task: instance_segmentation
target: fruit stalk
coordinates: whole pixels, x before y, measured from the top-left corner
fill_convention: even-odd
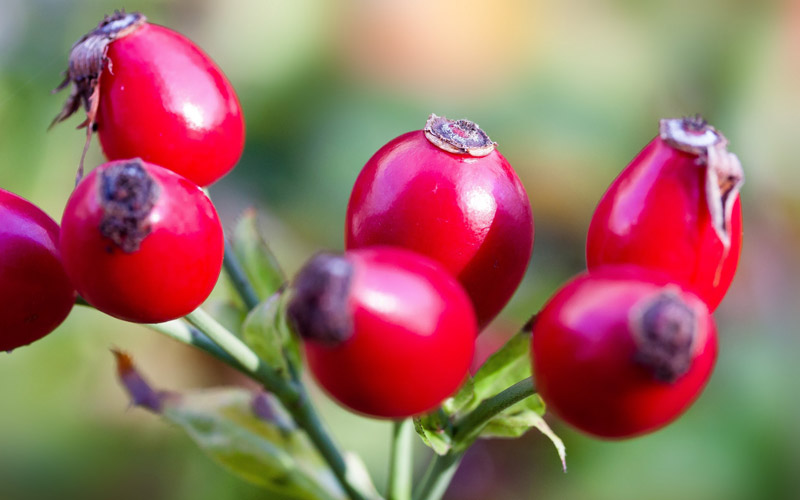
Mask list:
[[[389,477],[387,491],[387,500],[411,500],[411,485],[413,474],[412,460],[413,456],[413,448],[412,439],[414,432],[413,421],[409,419],[394,421],[392,429],[392,445],[391,449]]]
[[[453,425],[453,449],[444,455],[437,455],[431,463],[414,496],[414,500],[439,500],[444,494],[457,469],[466,450],[480,431],[492,418],[513,405],[533,395],[536,391],[532,378],[529,377],[511,386],[492,397],[485,400],[475,409],[463,417]]]
[[[296,422],[306,433],[323,458],[329,466],[343,489],[351,500],[364,500],[365,496],[354,487],[348,480],[347,466],[342,455],[325,429],[303,386],[283,379],[275,370],[263,363],[251,349],[212,317],[200,308],[186,316],[186,320],[205,334],[241,366],[241,371],[261,384],[277,397]]]
[[[252,310],[261,302],[254,288],[247,277],[229,241],[226,238],[224,248],[223,266],[233,285],[239,295],[243,301],[248,311]]]

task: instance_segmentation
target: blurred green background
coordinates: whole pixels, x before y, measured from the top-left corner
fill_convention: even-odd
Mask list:
[[[454,499],[622,500],[800,498],[800,362],[800,167],[800,1],[484,0],[268,0],[192,1],[0,0],[0,186],[32,200],[57,220],[72,187],[84,137],[77,117],[47,132],[66,95],[49,95],[61,79],[71,44],[115,8],[135,10],[192,38],[218,62],[239,92],[248,128],[245,154],[237,169],[210,189],[227,228],[245,207],[256,206],[274,251],[291,274],[318,248],[341,249],[345,209],[352,182],[369,156],[392,137],[422,127],[429,112],[477,121],[515,167],[528,191],[536,221],[536,243],[529,273],[495,330],[520,326],[562,282],[583,268],[583,242],[594,205],[618,171],[655,135],[658,118],[700,113],[728,136],[747,173],[743,196],[745,239],[738,276],[716,316],[722,340],[718,367],[701,400],[676,424],[652,435],[626,442],[597,442],[550,421],[567,443],[569,473],[563,474],[552,445],[534,431],[518,441],[481,442],[468,455],[448,497]],[[54,335],[0,358],[0,500],[89,499],[212,500],[266,498],[262,492],[236,479],[204,457],[184,435],[140,409],[131,409],[115,379],[110,346],[129,350],[150,380],[169,390],[245,382],[209,359],[152,332],[79,307]],[[363,455],[379,486],[385,477],[389,426],[350,416],[320,396],[320,405],[339,442]],[[86,161],[89,167],[103,162],[96,140]],[[429,454],[420,448],[418,466],[422,467]]]

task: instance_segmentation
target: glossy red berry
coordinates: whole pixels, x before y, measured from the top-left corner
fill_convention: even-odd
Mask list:
[[[437,260],[460,281],[473,301],[480,329],[489,323],[507,303],[523,277],[532,252],[534,230],[531,209],[525,190],[508,161],[496,150],[495,145],[477,125],[467,120],[451,121],[432,114],[424,130],[409,132],[390,141],[371,157],[356,180],[347,209],[345,240],[347,249],[379,245],[389,245],[407,248]]]
[[[0,189],[0,351],[9,351],[37,340],[48,334],[61,324],[73,307],[77,295],[62,266],[58,248],[59,227],[56,222],[35,205],[10,192]]]
[[[435,407],[454,392],[466,376],[473,354],[476,331],[476,320],[469,298],[455,279],[438,264],[420,255],[398,248],[377,247],[350,251],[343,255],[319,254],[306,264],[294,281],[292,298],[288,306],[288,316],[296,331],[304,338],[308,364],[318,382],[337,401],[356,412],[381,418],[402,418],[422,413]]]
[[[600,201],[590,224],[587,246],[587,264],[590,271],[607,264],[635,264],[665,272],[673,279],[691,286],[713,311],[721,301],[732,281],[739,259],[742,237],[742,221],[739,193],[743,178],[741,166],[736,156],[726,150],[727,140],[711,126],[699,118],[661,120],[660,135],[651,141],[618,176]]]
[[[550,409],[570,424],[587,433],[606,438],[625,438],[656,430],[677,418],[697,398],[711,375],[717,352],[716,326],[704,302],[682,286],[669,282],[667,277],[642,268],[613,266],[579,276],[560,289],[548,302],[537,317],[533,330],[532,356],[534,374],[538,391]]]
[[[244,125],[242,111],[233,87],[215,63],[198,47],[182,35],[164,27],[148,23],[142,14],[118,12],[102,21],[97,28],[79,40],[72,48],[67,77],[61,88],[73,82],[71,97],[55,121],[61,121],[74,113],[82,101],[87,111],[86,126],[96,127],[104,153],[111,160],[139,157],[174,171],[202,186],[211,184],[231,170],[241,156],[244,143]]]
[[[194,183],[166,169],[135,159],[110,162],[97,167],[77,186],[67,203],[63,217],[60,245],[66,270],[81,296],[96,308],[110,315],[132,322],[153,323],[175,319],[192,311],[207,298],[215,284],[221,269],[224,247],[222,227],[214,207],[203,191]]]

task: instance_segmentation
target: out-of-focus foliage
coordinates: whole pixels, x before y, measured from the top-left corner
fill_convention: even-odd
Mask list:
[[[558,285],[583,268],[583,244],[592,208],[614,176],[655,134],[658,118],[700,113],[728,136],[747,173],[743,194],[745,237],[740,270],[717,315],[721,346],[718,368],[704,395],[682,420],[654,435],[623,443],[597,442],[576,434],[547,417],[570,450],[570,473],[564,476],[547,440],[533,432],[518,440],[479,441],[467,456],[450,492],[449,499],[523,498],[615,500],[797,498],[800,493],[800,402],[795,396],[800,373],[800,205],[800,140],[800,2],[590,0],[338,0],[151,0],[114,3],[107,1],[0,0],[0,185],[37,203],[58,220],[72,186],[84,139],[76,118],[49,131],[45,130],[66,96],[49,94],[60,81],[70,45],[116,7],[144,11],[151,21],[182,31],[206,50],[230,77],[241,98],[248,127],[245,154],[237,169],[210,190],[229,231],[243,209],[255,204],[269,244],[290,277],[316,249],[341,249],[348,192],[363,163],[386,141],[406,131],[421,128],[429,112],[479,122],[517,170],[529,193],[537,227],[532,266],[501,321],[521,326]],[[42,341],[0,358],[0,499],[80,498],[89,499],[214,500],[260,498],[261,492],[222,470],[200,453],[186,437],[140,410],[128,410],[125,395],[115,380],[109,346],[129,350],[159,386],[193,388],[241,381],[233,372],[199,354],[144,329],[78,307],[60,329]],[[315,393],[335,437],[347,448],[359,451],[380,485],[388,449],[389,425],[351,416]],[[103,161],[96,141],[87,157],[87,167]]]

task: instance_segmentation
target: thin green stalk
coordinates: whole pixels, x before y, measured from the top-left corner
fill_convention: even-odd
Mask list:
[[[242,341],[236,336],[219,323],[210,315],[199,308],[184,317],[187,321],[205,334],[215,343],[232,357],[244,368],[249,372],[253,374],[257,373],[262,363],[258,356]],[[272,380],[269,385],[273,385]],[[277,383],[278,379],[273,382]]]
[[[144,325],[149,328],[183,343],[196,347],[231,366],[241,371],[246,371],[235,359],[222,349],[210,339],[201,331],[193,327],[182,320],[175,320],[162,323]]]
[[[483,401],[472,411],[454,424],[453,441],[470,442],[483,428],[490,419],[511,406],[529,397],[535,393],[535,389],[532,378],[528,377],[502,391],[494,396]]]
[[[261,301],[250,280],[247,276],[229,241],[226,238],[225,243],[223,265],[237,292],[248,310],[251,311],[257,307]],[[284,355],[292,380],[300,384],[299,375],[300,370],[294,364],[291,357]]]
[[[247,276],[244,270],[234,252],[230,243],[226,238],[225,243],[223,265],[226,272],[235,288],[245,304],[247,310],[253,310],[260,302],[258,295]]]
[[[439,500],[443,496],[449,485],[458,467],[463,456],[463,452],[451,452],[444,455],[436,455],[431,463],[414,495],[414,500]]]
[[[472,411],[454,423],[452,437],[454,444],[454,449],[442,456],[435,457],[415,493],[414,500],[439,500],[444,494],[462,458],[466,448],[492,418],[513,405],[536,393],[532,378],[530,377],[511,386],[494,396],[483,401]]]
[[[278,398],[300,427],[304,429],[309,438],[328,464],[344,490],[352,500],[364,500],[364,496],[347,479],[347,467],[343,457],[322,424],[307,395],[303,386],[284,379],[275,370],[263,363],[251,349],[232,333],[200,308],[186,316],[186,320],[208,336],[215,343],[226,352],[254,379],[258,381]]]
[[[411,486],[413,471],[412,465],[413,453],[413,440],[414,428],[412,419],[405,419],[393,422],[392,435],[392,442],[390,460],[390,466],[387,490],[388,500],[411,500]]]

